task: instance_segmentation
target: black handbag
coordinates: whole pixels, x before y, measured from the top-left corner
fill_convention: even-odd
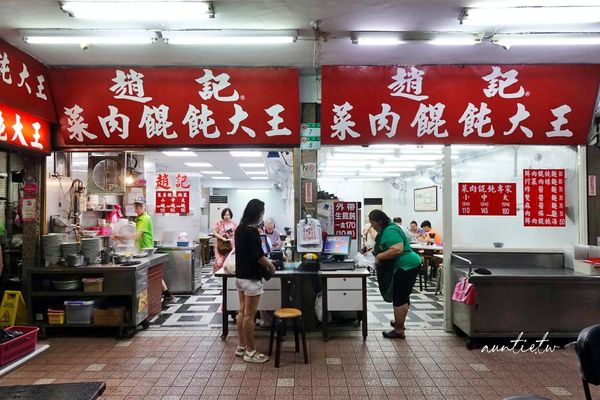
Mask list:
[[[266,268],[261,266],[259,268],[260,270],[261,278],[266,281],[270,280],[272,276],[271,272]]]

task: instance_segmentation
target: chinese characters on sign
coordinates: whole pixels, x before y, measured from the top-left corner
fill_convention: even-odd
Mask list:
[[[360,145],[375,143],[426,143],[449,144],[455,143],[556,144],[581,144],[586,142],[600,76],[600,67],[587,65],[474,65],[470,66],[327,66],[323,67],[322,143],[329,145],[341,144]]]
[[[459,215],[500,216],[512,216],[516,215],[516,183],[468,182],[458,183],[459,207]]]
[[[188,181],[188,176],[184,174],[175,174],[174,183],[172,186],[168,173],[161,173],[157,175],[155,183],[156,190],[155,213],[189,213],[190,197],[190,189],[191,185]]]
[[[0,39],[0,103],[8,104],[17,109],[40,117],[47,121],[56,122],[56,115],[49,87],[46,68],[35,59],[15,48]],[[47,148],[45,152],[50,152]]]
[[[334,235],[351,235],[351,239],[357,239],[358,202],[345,202],[335,201],[334,206],[333,217]]]
[[[44,153],[50,153],[50,128],[48,122],[40,118],[36,117],[24,112],[18,111],[6,105],[0,104],[0,143],[5,143],[26,149]]]
[[[566,202],[565,193],[565,169],[524,169],[523,174],[524,216],[524,226],[566,226],[565,213],[565,206]]]
[[[299,95],[298,70],[289,68],[212,68],[208,69],[136,68],[64,69],[51,71],[51,78],[61,127],[58,146],[65,147],[86,145],[95,146],[162,145],[160,146],[250,144],[278,144],[297,145],[299,141]]]

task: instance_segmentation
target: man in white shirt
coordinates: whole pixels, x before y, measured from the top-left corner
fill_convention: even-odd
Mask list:
[[[394,223],[400,227],[408,238],[409,240],[413,239],[414,236],[412,232],[407,228],[403,226],[402,225],[402,221],[401,217],[395,217],[393,220]]]

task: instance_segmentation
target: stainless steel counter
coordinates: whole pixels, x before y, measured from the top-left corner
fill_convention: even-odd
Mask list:
[[[172,246],[164,246],[158,247],[157,254],[163,254],[167,257],[163,278],[167,286],[172,293],[181,294],[191,294],[197,291],[201,286],[201,274],[200,245],[195,245],[186,247]]]
[[[480,253],[461,252],[460,255],[473,261],[473,270],[482,266],[490,271],[491,275],[472,274],[470,280],[476,287],[476,305],[469,305],[452,301],[452,321],[455,326],[472,338],[483,337],[505,337],[516,338],[522,331],[524,337],[534,337],[541,338],[547,331],[549,337],[576,337],[582,328],[600,322],[600,276],[585,275],[563,267],[563,255],[559,253],[539,254],[527,253],[495,254],[491,256]],[[452,266],[452,278],[453,286],[469,272],[469,266],[458,260]]]

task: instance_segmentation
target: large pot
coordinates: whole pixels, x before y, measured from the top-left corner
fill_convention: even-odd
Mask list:
[[[67,265],[69,267],[73,267],[84,266],[86,263],[85,258],[83,254],[69,254],[66,259]]]
[[[113,262],[117,264],[121,264],[127,262],[133,261],[133,255],[129,254],[115,254],[113,257]]]

